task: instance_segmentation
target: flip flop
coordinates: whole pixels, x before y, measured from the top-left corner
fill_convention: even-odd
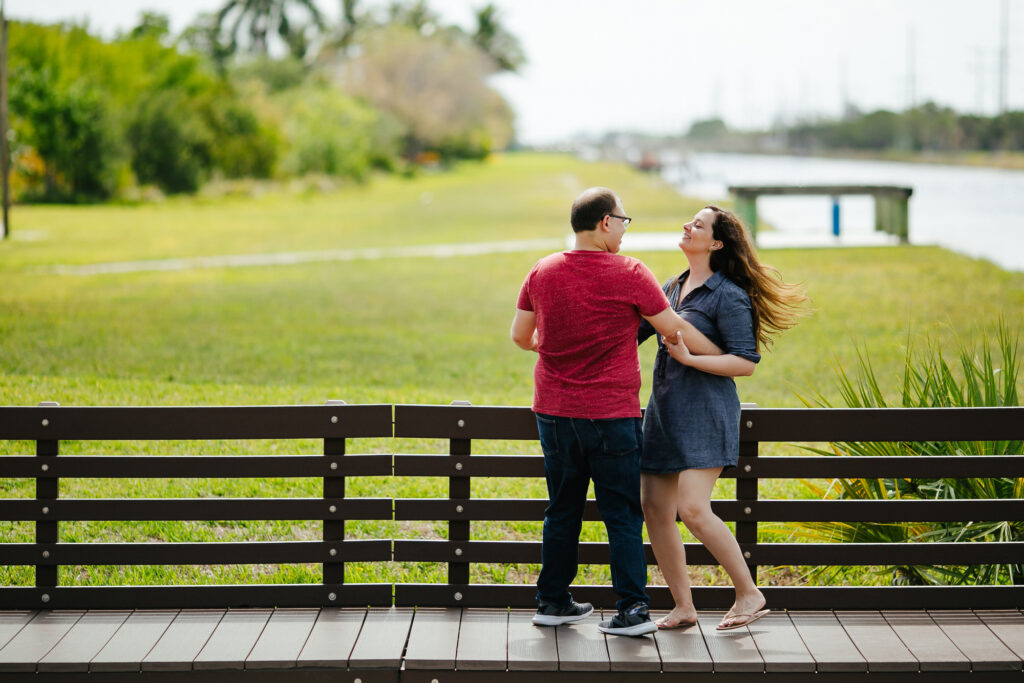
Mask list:
[[[735,614],[728,619],[743,619],[742,621],[736,622],[730,625],[726,626],[719,624],[715,630],[722,631],[733,630],[750,624],[771,612],[769,609],[761,609],[751,614]],[[762,603],[762,608],[765,606]]]

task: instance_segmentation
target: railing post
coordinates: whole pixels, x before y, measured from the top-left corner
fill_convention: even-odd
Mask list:
[[[751,517],[750,521],[737,521],[735,525],[737,542],[744,548],[743,553],[753,580],[757,583],[757,560],[756,549],[751,550],[749,546],[756,546],[758,541],[757,535],[758,525],[756,518],[755,505],[758,499],[758,480],[756,476],[758,449],[758,441],[743,437],[754,427],[753,419],[742,413],[743,409],[756,408],[758,404],[750,403],[742,403],[741,408],[740,440],[738,465],[740,472],[736,480],[736,499],[742,506],[742,518]]]
[[[832,197],[832,230],[833,236],[837,238],[840,237],[840,196],[836,195]]]
[[[51,503],[59,498],[59,477],[45,474],[55,469],[55,460],[59,452],[59,441],[55,439],[39,439],[36,443],[36,454],[39,459],[39,475],[36,479],[36,498],[42,518],[36,521],[36,543],[40,559],[57,559],[53,556],[59,539],[59,521]],[[58,586],[58,564],[35,564],[35,586],[42,588]],[[52,424],[54,418],[45,414],[40,420],[44,431]],[[39,407],[58,407],[60,403],[52,402],[41,402]],[[42,599],[44,603],[49,601],[49,594],[43,594]]]
[[[454,507],[471,498],[471,480],[468,475],[449,476],[449,497]],[[471,455],[471,440],[467,438],[451,438],[450,443],[449,454],[453,460],[453,466],[452,471],[462,471],[461,462],[455,458],[464,458]],[[470,583],[469,563],[464,561],[448,563],[448,585],[464,585]],[[460,542],[468,543],[470,539],[470,527],[471,521],[467,520],[450,520],[448,533],[450,545]],[[452,401],[451,405],[472,405],[467,401]],[[454,551],[457,556],[461,556],[465,549],[456,546]]]
[[[325,472],[323,482],[323,498],[345,498],[345,478],[340,460],[346,453],[346,438],[324,438],[324,453],[328,468]],[[342,552],[341,544],[345,536],[345,519],[324,519],[323,524],[323,540],[327,543],[338,543],[337,554]],[[340,560],[325,560],[323,564],[323,584],[328,585],[340,585],[344,583],[344,562]],[[346,405],[344,400],[328,400],[326,405]],[[335,548],[331,548],[327,553],[332,558],[338,556],[331,554]]]

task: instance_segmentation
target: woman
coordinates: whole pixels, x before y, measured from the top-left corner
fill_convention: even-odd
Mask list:
[[[752,578],[735,537],[710,507],[711,492],[723,468],[737,464],[740,408],[733,377],[751,375],[760,357],[758,349],[771,343],[771,336],[795,324],[806,299],[800,287],[783,283],[775,270],[760,264],[740,221],[731,213],[709,205],[686,224],[680,244],[690,268],[663,287],[675,310],[724,351],[722,355],[692,355],[680,338],[659,340],[652,392],[643,423],[644,440],[641,463],[643,508],[649,535],[659,565],[675,601],[675,609],[656,623],[663,629],[696,624],[697,613],[692,600],[683,544],[676,523],[677,513],[694,536],[704,544],[730,576],[736,589],[735,602],[717,628],[727,630],[744,626],[766,614],[765,599]],[[640,329],[640,342],[655,333],[646,322]]]

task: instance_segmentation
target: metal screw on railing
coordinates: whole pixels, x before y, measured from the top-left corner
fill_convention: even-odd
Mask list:
[[[50,552],[45,550],[42,552],[42,556],[44,559],[48,559],[50,556]]]
[[[465,422],[463,419],[459,419],[457,423],[458,427],[462,428],[463,427],[465,426]]]
[[[455,468],[457,471],[461,471],[463,469],[463,465],[460,461],[459,463],[456,463]]]
[[[50,601],[50,597],[49,594],[44,593],[41,597],[41,601],[44,603],[48,603]]]
[[[751,465],[745,465],[744,467],[744,471],[749,473],[752,469]]]
[[[465,510],[464,509],[462,505],[457,505],[456,507],[456,511],[457,513],[461,513]]]
[[[330,463],[330,469],[333,470],[337,470],[338,468],[338,464],[337,462],[334,462]]]
[[[751,558],[751,554],[750,551],[746,551],[743,553],[744,557],[744,558],[749,559]]]
[[[330,601],[335,601],[337,597],[336,593],[332,592],[328,594],[328,597]]]
[[[330,505],[329,508],[329,512],[332,513],[336,513],[337,509],[335,505]]]
[[[41,469],[43,472],[47,472],[49,470],[49,466],[45,464],[44,463],[41,467]]]
[[[456,556],[462,556],[463,554],[463,550],[460,548],[456,548],[454,552]]]
[[[329,555],[334,558],[337,554],[337,550],[335,548],[331,548],[329,551]]]
[[[49,425],[49,420],[44,418],[41,423],[43,427],[45,427]]]
[[[746,426],[748,429],[753,427],[753,421],[749,420],[747,421],[746,422]]]
[[[49,514],[49,507],[43,507],[42,510],[42,514],[47,515],[45,514]]]
[[[330,421],[331,421],[332,424],[337,424],[338,422],[338,416],[332,416]]]
[[[752,511],[750,507],[745,507],[744,510],[744,514],[748,515],[751,514]]]
[[[454,599],[457,601],[461,601],[463,598],[463,596],[461,592],[456,592],[454,595]]]

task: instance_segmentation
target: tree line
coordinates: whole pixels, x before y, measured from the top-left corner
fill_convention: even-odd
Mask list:
[[[504,28],[493,4],[477,10],[474,31],[444,24],[424,0],[392,3],[374,12],[363,8],[357,0],[341,0],[341,20],[331,26],[314,0],[227,0],[218,12],[199,15],[181,34],[173,35],[166,15],[142,13],[137,26],[107,41],[77,24],[10,23],[8,48],[12,190],[19,201],[101,201],[152,185],[165,193],[193,192],[212,178],[276,178],[318,174],[360,180],[374,169],[401,173],[419,164],[482,157],[509,144],[514,134],[511,108],[488,83],[494,73],[519,69],[525,60],[517,39]]]
[[[686,139],[697,146],[752,151],[781,148],[795,151],[842,150],[872,151],[893,150],[920,152],[1024,152],[1024,111],[1012,111],[989,117],[963,113],[932,103],[925,104],[902,112],[879,110],[863,113],[852,109],[842,119],[808,121],[776,126],[770,131],[742,132],[729,129],[725,122],[718,118],[698,121],[690,126]]]

